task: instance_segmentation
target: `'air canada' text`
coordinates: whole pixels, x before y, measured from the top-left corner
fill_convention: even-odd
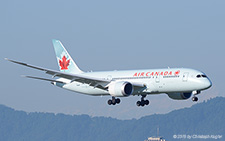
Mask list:
[[[160,76],[158,75],[165,76],[170,76],[175,75],[176,76],[180,74],[180,70],[176,71],[172,72],[174,71],[169,71],[155,72],[137,72],[132,76],[134,77],[148,76],[146,77],[150,76]]]

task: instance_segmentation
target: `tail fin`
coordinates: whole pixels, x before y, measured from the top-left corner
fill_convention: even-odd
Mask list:
[[[54,39],[52,40],[55,51],[56,56],[58,65],[60,70],[60,71],[65,72],[78,74],[76,73],[82,73],[82,72],[78,67],[69,54],[66,50],[63,45],[59,40]]]

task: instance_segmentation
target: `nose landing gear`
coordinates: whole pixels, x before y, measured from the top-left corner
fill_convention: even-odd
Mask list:
[[[197,102],[198,101],[198,97],[194,96],[192,97],[192,101]]]
[[[137,101],[136,105],[139,107],[139,106],[143,106],[142,107],[146,105],[149,105],[149,100],[145,100],[143,99],[147,96],[146,95],[142,95],[141,100],[142,101]]]
[[[197,102],[198,101],[198,97],[196,97],[196,95],[201,93],[201,91],[193,91],[192,93],[193,95],[192,100],[193,102]]]
[[[111,97],[113,98],[108,100],[108,104],[111,105],[119,104],[120,103],[120,99],[119,98]]]

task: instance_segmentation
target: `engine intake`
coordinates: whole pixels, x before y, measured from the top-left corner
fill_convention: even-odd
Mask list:
[[[179,100],[185,100],[190,98],[192,94],[192,92],[185,92],[187,93],[183,92],[185,93],[170,93],[166,94],[172,99]]]
[[[133,85],[129,82],[124,81],[121,81],[117,82],[111,82],[111,83],[108,88],[109,94],[115,97],[122,97],[131,95],[133,92]]]

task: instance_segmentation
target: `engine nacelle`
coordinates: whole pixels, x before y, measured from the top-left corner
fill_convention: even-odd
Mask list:
[[[133,85],[131,83],[123,81],[120,81],[116,82],[111,82],[111,83],[108,88],[109,94],[115,97],[122,97],[131,95],[133,92]]]
[[[190,98],[192,94],[192,92],[185,92],[187,93],[183,92],[185,93],[170,93],[166,94],[172,99],[179,100],[185,100]]]

